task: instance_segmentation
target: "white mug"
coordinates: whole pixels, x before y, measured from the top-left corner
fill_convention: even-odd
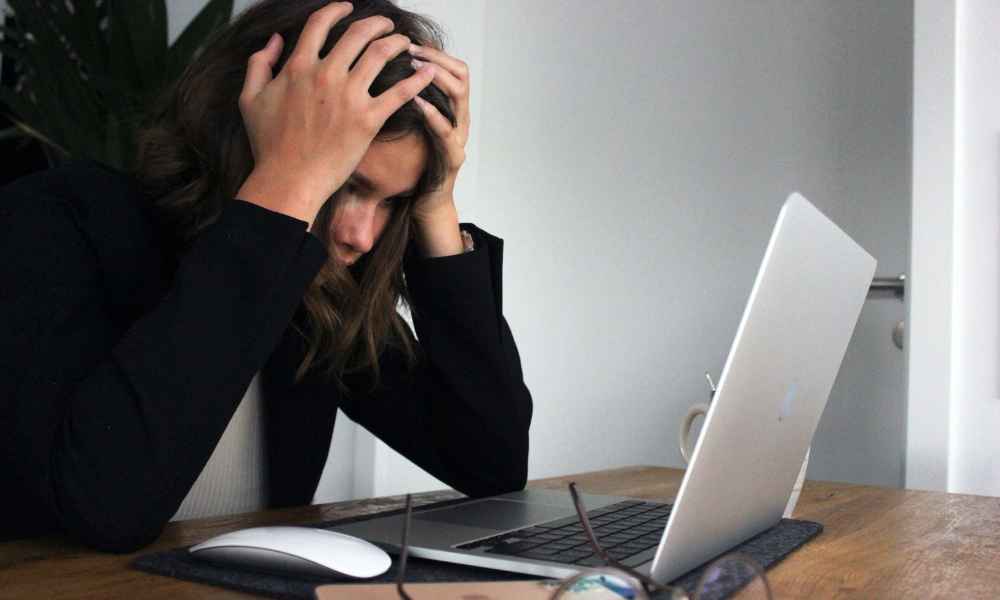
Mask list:
[[[706,416],[710,405],[706,403],[699,403],[694,405],[689,409],[681,423],[678,440],[680,452],[685,462],[689,464],[693,450],[693,444],[689,443],[689,437],[694,420],[699,416]]]
[[[681,423],[678,440],[680,451],[685,463],[689,463],[693,452],[693,445],[689,441],[690,433],[694,420],[699,416],[706,416],[709,408],[708,403],[699,403],[694,405],[689,409]],[[808,465],[811,449],[808,448],[804,460],[783,514],[784,518],[791,518],[801,492]]]

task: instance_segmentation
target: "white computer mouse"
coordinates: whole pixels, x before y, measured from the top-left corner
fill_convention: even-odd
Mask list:
[[[384,573],[391,566],[391,559],[385,551],[369,542],[348,535],[311,527],[281,526],[271,526],[245,529],[223,534],[191,547],[188,551],[195,557],[217,563],[289,574],[303,574],[333,577],[370,578]]]

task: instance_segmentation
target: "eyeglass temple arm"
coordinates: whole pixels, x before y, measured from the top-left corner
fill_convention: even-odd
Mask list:
[[[662,590],[665,586],[657,582],[650,577],[622,564],[615,559],[609,556],[597,540],[579,495],[577,491],[575,482],[570,482],[569,488],[574,504],[574,506],[585,533],[591,546],[598,555],[604,560],[606,564],[625,572],[641,582],[651,591]]]
[[[399,567],[397,572],[396,587],[399,596],[404,600],[413,600],[404,589],[404,585],[408,551],[408,536],[411,518],[412,506],[412,497],[407,493],[405,503],[405,514],[402,535]]]

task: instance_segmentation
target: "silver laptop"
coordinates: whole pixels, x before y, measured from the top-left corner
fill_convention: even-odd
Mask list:
[[[700,436],[673,505],[619,497],[582,495],[598,537],[616,559],[666,583],[779,523],[857,322],[875,270],[876,260],[799,194],[792,194],[782,206]],[[566,577],[600,561],[591,554],[566,490],[527,490],[414,513],[410,533],[411,556],[548,577]],[[390,547],[399,545],[402,517],[397,515],[331,528]]]

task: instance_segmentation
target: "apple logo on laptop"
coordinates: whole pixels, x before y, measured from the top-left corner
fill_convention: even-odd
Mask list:
[[[791,414],[792,406],[795,395],[796,396],[798,387],[796,383],[792,383],[789,388],[779,409],[778,421],[781,422]]]

